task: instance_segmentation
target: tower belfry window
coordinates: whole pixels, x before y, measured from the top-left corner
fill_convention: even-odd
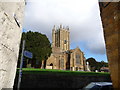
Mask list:
[[[64,44],[67,44],[67,40],[64,40]]]

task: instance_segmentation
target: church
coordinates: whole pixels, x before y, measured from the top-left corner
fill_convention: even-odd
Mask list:
[[[86,71],[87,69],[86,62],[86,58],[85,60],[84,53],[79,49],[81,48],[77,47],[74,49],[70,49],[70,34],[69,27],[64,28],[64,26],[63,28],[61,24],[59,28],[57,28],[54,26],[52,30],[52,52],[51,56],[47,59],[46,65],[46,69],[57,69],[64,70],[79,71]]]

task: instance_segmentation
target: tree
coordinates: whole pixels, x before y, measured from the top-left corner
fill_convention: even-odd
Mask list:
[[[86,61],[87,63],[88,61],[91,68],[91,71],[95,71],[96,67],[97,67],[97,63],[95,59],[93,58],[88,58]]]
[[[88,58],[86,61],[87,63],[88,61],[91,68],[91,71],[95,71],[96,70],[100,71],[100,68],[103,67],[108,67],[108,63],[104,62],[105,61],[98,62],[93,58]]]
[[[29,62],[27,63],[32,63],[32,66],[35,67],[40,67],[42,62],[42,60],[47,60],[47,59],[50,55],[52,51],[51,50],[51,46],[50,42],[46,36],[46,35],[36,32],[32,32],[30,31],[26,33],[23,32],[22,35],[21,43],[20,48],[20,54],[18,55],[21,55],[22,41],[25,40],[26,41],[25,46],[25,50],[29,51],[33,53],[33,58],[31,59],[25,57],[24,59],[26,60],[24,62],[26,63],[28,59]],[[20,60],[20,57],[19,58]]]

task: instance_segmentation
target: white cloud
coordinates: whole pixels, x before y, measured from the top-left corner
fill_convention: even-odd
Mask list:
[[[86,42],[86,47],[84,48],[89,48],[87,49],[94,53],[103,54],[105,53],[105,47],[103,35],[101,21],[100,23],[99,9],[97,0],[40,0],[37,2],[28,2],[25,11],[25,15],[24,28],[28,30],[37,31],[41,32],[47,35],[51,41],[51,33],[53,25],[58,25],[62,24],[65,26],[69,26],[70,28],[71,43],[82,41]]]

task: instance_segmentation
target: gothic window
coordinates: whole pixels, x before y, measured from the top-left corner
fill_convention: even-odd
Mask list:
[[[64,44],[67,44],[67,40],[64,40]]]
[[[80,64],[80,55],[78,53],[76,56],[76,64]]]
[[[60,67],[63,68],[64,68],[64,59],[61,59],[60,62]]]

